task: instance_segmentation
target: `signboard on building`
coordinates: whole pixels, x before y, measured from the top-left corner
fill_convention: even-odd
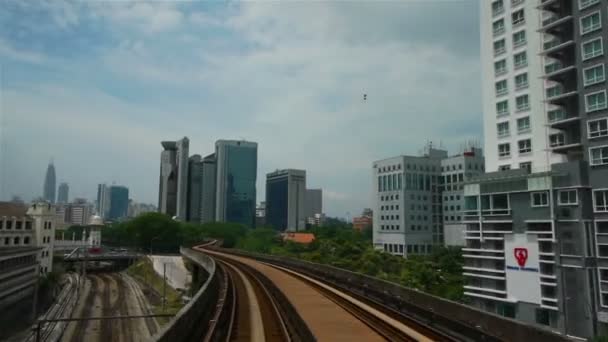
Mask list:
[[[533,234],[505,234],[505,263],[507,296],[511,300],[537,304],[541,304],[540,270],[539,269],[539,252],[537,236]]]

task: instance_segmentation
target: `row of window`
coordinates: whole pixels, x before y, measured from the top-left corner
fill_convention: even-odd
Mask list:
[[[398,200],[399,198],[399,194],[397,194],[393,195],[381,196],[380,199],[381,201]]]
[[[526,51],[522,51],[513,55],[514,70],[518,70],[527,66],[527,55]],[[499,76],[504,74],[508,72],[507,63],[507,59],[502,59],[495,62],[494,65],[495,76]],[[504,53],[504,41],[495,42],[494,47],[495,51],[500,50]]]
[[[512,27],[517,27],[522,26],[525,22],[525,14],[523,9],[515,11],[511,14],[511,19]],[[496,36],[503,34],[505,31],[505,20],[502,18],[493,22],[493,35]]]
[[[400,226],[398,225],[381,225],[380,228],[382,230],[388,231],[399,230],[400,228]]]
[[[530,117],[528,116],[526,117],[520,118],[516,120],[518,134],[522,134],[530,132],[531,127],[530,122]],[[510,136],[510,126],[508,121],[503,122],[499,122],[497,125],[497,133],[499,138],[502,138]]]
[[[495,0],[497,1],[493,1],[491,5],[492,13],[493,16],[497,16],[503,13],[504,13],[504,7],[503,0]],[[511,0],[511,4],[512,8],[524,3],[524,0]]]
[[[406,249],[408,254],[427,254],[432,252],[432,245],[428,245],[420,244],[422,245],[415,244],[411,245],[407,245]],[[384,251],[393,254],[404,254],[404,244],[383,244]]]
[[[44,236],[43,239],[43,243],[50,243],[51,237],[49,236]]]
[[[33,255],[28,255],[26,256],[17,257],[3,260],[0,261],[0,272],[3,272],[7,270],[12,269],[16,267],[20,267],[26,265],[31,265],[35,263],[37,258]]]
[[[382,211],[387,210],[399,210],[399,205],[387,205],[385,206],[381,206],[380,210]]]
[[[456,200],[460,200],[461,198],[461,196],[459,195],[450,195],[449,197],[447,196],[444,197],[444,201],[448,201],[449,200],[453,201]]]
[[[0,221],[0,229],[4,229],[9,230],[14,229],[12,228],[19,230],[24,228],[24,226],[26,230],[31,230],[32,228],[32,221],[25,221],[25,225],[23,220],[18,220],[15,221],[11,220],[7,220],[5,221]]]
[[[4,239],[0,239],[0,245],[6,246],[10,246],[29,245],[30,243],[30,237],[23,237],[23,240],[22,238],[17,236],[18,237],[4,237]]]
[[[518,141],[518,148],[519,154],[527,154],[531,152],[532,148],[531,139],[526,139]],[[504,158],[510,157],[511,155],[511,147],[510,143],[503,143],[498,145],[498,151],[499,157]]]
[[[381,215],[381,220],[399,220],[399,215]]]
[[[516,112],[522,112],[526,111],[530,109],[530,103],[528,94],[523,94],[515,98],[516,106]],[[496,103],[496,110],[497,116],[505,116],[510,114],[509,106],[509,102],[505,99]]]
[[[578,193],[576,189],[570,189],[566,190],[558,190],[558,205],[563,206],[578,205]],[[535,192],[531,193],[531,207],[547,207],[549,204],[549,196],[548,192],[544,191],[545,192]]]
[[[43,227],[45,230],[49,230],[52,229],[52,222],[48,221],[45,221],[43,225]]]
[[[525,72],[515,76],[514,81],[515,79],[515,91],[526,89],[529,85],[528,80],[528,76],[527,72]],[[506,78],[495,83],[496,96],[502,96],[508,94],[508,83]]]

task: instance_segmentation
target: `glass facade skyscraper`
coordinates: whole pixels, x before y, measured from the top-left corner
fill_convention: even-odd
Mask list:
[[[249,227],[255,227],[256,182],[257,176],[257,143],[242,141],[218,140],[216,144],[217,170],[216,207],[216,221],[240,223]]]
[[[129,200],[129,191],[127,187],[121,186],[112,185],[109,189],[110,201],[110,206],[108,214],[108,220],[118,220],[127,217]]]

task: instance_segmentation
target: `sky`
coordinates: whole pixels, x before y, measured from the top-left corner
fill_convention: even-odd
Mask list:
[[[0,4],[0,200],[18,195],[27,200],[41,195],[47,164],[53,159],[58,181],[70,183],[70,197],[95,198],[98,183],[114,183],[129,186],[131,198],[138,202],[157,203],[161,141],[190,137],[190,154],[210,154],[217,139],[242,139],[258,142],[258,202],[265,199],[265,175],[277,169],[292,168],[307,170],[307,187],[324,189],[324,210],[330,216],[353,217],[372,204],[372,161],[403,154],[417,154],[430,141],[456,154],[464,141],[482,139],[478,7],[478,0],[324,1],[268,1],[246,2],[222,1],[41,1],[3,0]]]

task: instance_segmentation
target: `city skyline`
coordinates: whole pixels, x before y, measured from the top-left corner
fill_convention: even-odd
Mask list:
[[[310,171],[309,186],[323,188],[326,212],[332,216],[354,215],[369,206],[371,195],[369,163],[385,155],[416,154],[421,141],[431,140],[449,147],[482,137],[479,54],[478,2],[422,2],[369,4],[362,3],[268,4],[243,3],[230,5],[198,2],[54,4],[33,9],[20,2],[8,2],[2,18],[6,25],[17,29],[0,32],[0,52],[4,68],[12,72],[3,74],[2,127],[0,156],[0,198],[9,199],[14,193],[28,199],[36,197],[42,187],[40,175],[50,155],[61,168],[61,179],[70,182],[70,197],[95,198],[96,184],[105,179],[129,186],[132,197],[142,202],[157,203],[158,187],[158,141],[185,136],[192,138],[190,150],[206,153],[217,138],[249,140],[259,142],[258,189],[264,189],[264,174],[287,166]],[[450,13],[440,24],[432,19],[439,13]],[[45,141],[32,150],[27,141]],[[309,25],[311,15],[320,19],[316,25]],[[263,200],[263,191],[258,191],[257,202]],[[83,165],[96,165],[84,172]],[[179,45],[180,56],[173,53]]]

